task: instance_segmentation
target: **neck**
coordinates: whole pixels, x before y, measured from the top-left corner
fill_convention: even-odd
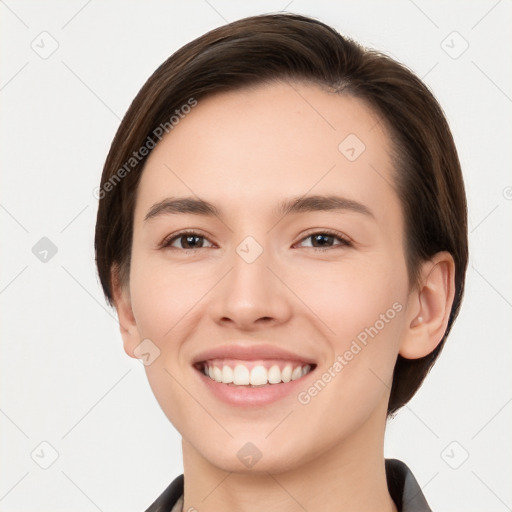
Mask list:
[[[199,510],[203,512],[219,512],[227,510],[236,510],[240,512],[254,512],[264,510],[276,512],[289,512],[303,510],[321,510],[328,512],[352,511],[367,512],[398,512],[389,494],[386,478],[383,449],[385,422],[380,414],[374,419],[370,419],[347,438],[314,458],[283,472],[275,472],[271,469],[241,473],[223,470],[209,462],[189,443],[183,439],[184,481],[184,510]]]

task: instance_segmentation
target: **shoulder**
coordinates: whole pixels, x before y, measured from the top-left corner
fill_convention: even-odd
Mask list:
[[[397,459],[386,459],[385,462],[388,489],[400,512],[433,512],[428,504],[420,486],[408,466],[403,462]]]
[[[184,475],[181,474],[173,480],[157,499],[147,508],[145,512],[171,512],[172,507],[177,503],[183,494],[184,490]]]

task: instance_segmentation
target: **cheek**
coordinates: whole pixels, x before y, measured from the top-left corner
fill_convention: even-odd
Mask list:
[[[329,356],[322,364],[322,368],[312,386],[301,390],[297,398],[303,410],[304,429],[323,429],[327,437],[345,436],[356,431],[380,403],[384,407],[384,396],[390,391],[393,372],[404,322],[406,287],[400,275],[393,274],[392,269],[379,273],[375,266],[373,271],[357,272],[355,268],[350,272],[330,277],[321,294],[319,286],[309,295],[312,310],[320,312],[321,320],[329,329],[325,330]]]
[[[170,421],[180,431],[189,431],[191,427],[191,419],[182,412],[190,409],[190,397],[182,387],[190,369],[187,362],[181,360],[183,344],[194,335],[194,327],[197,323],[196,317],[201,298],[211,286],[206,280],[205,276],[201,279],[193,272],[170,266],[161,258],[157,258],[133,249],[130,282],[130,290],[133,311],[141,339],[148,338],[160,349],[159,357],[145,368],[147,378],[154,395]],[[198,411],[194,412],[199,416],[195,421],[204,420]]]
[[[321,363],[330,369],[324,379],[334,382],[328,385],[329,390],[321,400],[335,407],[343,403],[350,407],[370,407],[391,385],[393,371],[404,326],[405,301],[407,296],[406,269],[373,260],[372,264],[364,265],[356,263],[337,270],[333,269],[315,273],[315,280],[309,279],[300,290],[307,299],[307,304],[320,318],[323,329],[328,347],[329,358]]]
[[[380,332],[397,330],[402,316],[399,310],[403,310],[407,292],[406,272],[397,265],[389,264],[385,261],[380,262],[376,259],[364,261],[354,261],[341,265],[332,264],[316,265],[314,270],[298,272],[302,277],[294,281],[298,296],[304,299],[304,303],[316,314],[325,327],[325,333],[332,342],[333,348],[343,350],[349,342],[360,335],[361,340],[368,335],[368,330],[375,334],[375,329]],[[289,274],[289,280],[294,278]]]
[[[202,297],[213,287],[215,274],[202,270],[198,271],[190,266],[182,267],[174,265],[171,268],[164,258],[149,257],[143,253],[139,254],[135,250],[132,256],[132,272],[130,276],[130,287],[133,310],[140,334],[161,343],[167,340],[176,338],[178,333],[183,334],[183,330],[195,315]]]

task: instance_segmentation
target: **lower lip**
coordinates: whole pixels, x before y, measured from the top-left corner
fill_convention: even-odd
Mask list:
[[[201,371],[196,369],[201,379],[212,393],[218,398],[224,402],[233,406],[244,407],[250,407],[261,406],[269,404],[284,398],[305,388],[305,380],[315,371],[312,370],[304,376],[298,379],[285,383],[273,384],[269,384],[260,387],[240,386],[229,385],[224,383],[220,383],[208,377]]]

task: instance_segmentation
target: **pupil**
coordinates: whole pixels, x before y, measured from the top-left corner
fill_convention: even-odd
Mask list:
[[[314,239],[317,241],[321,240],[320,241],[320,245],[322,246],[327,245],[329,244],[324,243],[326,240],[332,238],[331,235],[326,235],[320,234],[318,235],[314,235]],[[323,241],[323,242],[321,241],[322,239]]]
[[[185,235],[186,243],[187,248],[191,248],[188,246],[193,245],[193,244],[192,240],[196,239],[196,240],[200,238],[200,237],[193,235],[187,235],[186,237]]]

